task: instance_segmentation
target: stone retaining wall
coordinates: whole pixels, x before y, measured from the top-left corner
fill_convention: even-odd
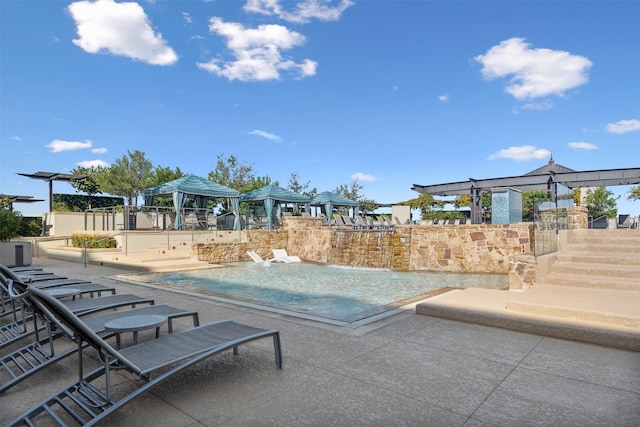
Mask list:
[[[306,261],[355,267],[380,268],[415,271],[485,272],[509,274],[510,288],[527,288],[535,283],[535,258],[533,254],[533,225],[526,223],[503,225],[408,225],[398,226],[393,230],[354,230],[349,227],[322,226],[319,219],[306,217],[285,217],[284,229],[267,231],[257,230],[243,230],[241,243],[194,244],[194,252],[198,260],[216,263],[250,260],[246,252],[250,250],[256,251],[262,258],[272,258],[271,249],[284,247],[291,255],[297,255]]]

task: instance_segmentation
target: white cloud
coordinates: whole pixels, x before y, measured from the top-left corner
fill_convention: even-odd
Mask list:
[[[11,140],[16,141],[20,141],[24,140],[20,137],[16,135],[17,136],[14,136],[10,137]]]
[[[109,167],[109,164],[101,160],[88,160],[86,161],[79,162],[78,161],[77,166],[87,168],[89,169],[94,168],[105,168]]]
[[[483,65],[482,72],[485,79],[491,79],[512,76],[504,91],[519,99],[532,99],[552,95],[562,96],[565,91],[587,83],[588,79],[588,72],[592,65],[591,61],[585,57],[571,54],[565,51],[552,50],[543,48],[533,48],[522,38],[510,38],[491,48],[483,55],[478,55],[474,59]]]
[[[247,133],[247,134],[259,136],[267,139],[279,142],[281,142],[281,138],[277,135],[273,134],[260,130],[253,130],[248,132]]]
[[[621,134],[630,132],[639,131],[640,129],[640,120],[634,119],[629,120],[623,120],[613,123],[607,124],[606,128],[608,132],[617,134]]]
[[[154,65],[171,65],[178,60],[177,54],[167,43],[159,33],[155,33],[143,9],[138,3],[130,2],[117,3],[111,0],[99,0],[94,2],[82,1],[71,3],[67,8],[75,21],[79,38],[72,42],[89,53],[109,52],[114,55],[123,56]]]
[[[548,110],[552,108],[553,108],[554,103],[550,100],[542,100],[544,101],[533,103],[527,103],[523,105],[522,105],[521,109],[525,110],[544,111]]]
[[[449,100],[449,95],[440,95],[438,98],[439,101],[444,102],[450,101]]]
[[[46,146],[50,148],[50,152],[56,152],[73,151],[83,149],[92,148],[92,141],[86,140],[82,142],[78,141],[73,141],[53,140]]]
[[[288,11],[283,8],[280,0],[248,0],[244,7],[245,11],[270,16],[274,15],[286,21],[300,24],[307,23],[312,19],[317,19],[321,21],[335,21],[339,20],[346,9],[355,4],[353,1],[349,0],[331,1],[333,0],[304,0],[296,3],[292,11]],[[334,7],[331,3],[337,3]],[[292,4],[290,1],[285,3]]]
[[[226,62],[215,58],[206,63],[197,63],[198,67],[219,76],[225,77],[229,80],[254,81],[279,80],[281,72],[291,72],[297,79],[315,75],[318,63],[305,58],[300,64],[282,57],[281,52],[302,45],[306,40],[304,36],[279,25],[261,25],[254,29],[248,29],[238,23],[228,23],[216,16],[210,19],[210,32],[219,34],[228,40],[226,44],[233,54],[236,60]]]
[[[527,146],[511,147],[500,150],[488,157],[489,160],[493,160],[501,158],[510,159],[518,161],[525,161],[549,158],[551,155],[551,151],[544,149],[540,149],[534,146],[526,145]]]
[[[182,16],[185,23],[187,24],[191,24],[192,22],[192,16],[187,12],[182,12]]]
[[[367,174],[359,172],[352,175],[351,174],[351,179],[360,181],[365,182],[372,182],[382,180],[382,178],[377,177]]]
[[[107,149],[104,147],[100,147],[102,148],[95,148],[91,150],[92,153],[97,154],[103,154],[107,152]]]
[[[596,145],[591,143],[585,142],[570,142],[569,141],[568,146],[577,150],[585,150],[589,151],[590,150],[594,150],[600,148]]]

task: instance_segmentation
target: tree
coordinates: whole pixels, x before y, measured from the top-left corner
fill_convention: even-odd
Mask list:
[[[306,196],[313,199],[317,194],[317,188],[312,188],[311,190],[307,191],[310,185],[310,181],[307,181],[304,185],[299,182],[300,175],[296,172],[292,172],[289,181],[287,188],[292,191]]]
[[[21,224],[22,224],[22,215],[18,212],[12,210],[12,204],[8,198],[2,198],[0,201],[0,241],[9,241],[13,238],[19,236]]]
[[[373,212],[379,208],[379,206],[374,200],[363,197],[362,198],[358,199],[359,207],[359,211],[363,214],[368,214]]]
[[[334,193],[342,197],[352,200],[359,201],[362,197],[359,192],[363,189],[363,186],[359,183],[357,179],[355,179],[349,184],[342,184],[334,190]]]
[[[437,200],[430,194],[420,194],[417,198],[411,199],[402,203],[408,205],[409,205],[411,209],[416,209],[420,210],[421,214],[421,219],[430,219],[430,217],[440,217],[440,215],[432,215],[437,211],[441,211],[444,206],[444,202]]]
[[[101,189],[106,192],[115,196],[120,196],[125,198],[129,206],[137,206],[137,202],[138,198],[146,188],[150,187],[153,181],[152,169],[153,169],[152,163],[148,160],[143,152],[137,150],[133,152],[128,151],[128,154],[117,160],[108,168],[95,177]]]
[[[217,156],[217,161],[215,170],[208,173],[208,179],[211,181],[243,193],[262,187],[271,183],[271,178],[268,176],[260,177],[256,177],[253,172],[253,163],[240,162],[234,155],[230,155],[226,159],[222,153]],[[232,211],[228,199],[220,199],[210,202],[215,205],[222,204],[221,214]],[[241,207],[242,212],[245,207]]]
[[[85,175],[86,179],[76,180],[72,180],[70,183],[72,187],[76,189],[77,192],[83,192],[87,194],[88,198],[87,205],[88,203],[88,209],[92,209],[92,199],[97,194],[102,194],[102,192],[96,178],[103,168],[99,167],[95,167],[88,168],[80,166],[73,170],[72,169],[72,174],[77,175]]]
[[[358,201],[359,205],[359,209],[361,213],[365,214],[370,213],[374,211],[380,207],[374,200],[365,198],[365,197],[359,193],[363,189],[363,185],[360,184],[356,178],[349,184],[342,184],[334,190],[334,193],[340,196],[351,200]]]
[[[225,159],[223,154],[219,154],[217,157],[216,169],[208,173],[208,179],[211,181],[227,187],[241,192],[242,193],[251,190],[247,190],[248,184],[252,182],[254,178],[253,168],[254,164],[253,163],[249,164],[245,162],[240,162],[234,155],[230,155]]]
[[[611,218],[616,217],[617,213],[616,202],[620,196],[613,198],[614,194],[605,187],[600,187],[594,190],[588,189],[584,201],[584,205],[587,207],[589,216],[593,218],[598,218],[604,216]]]
[[[163,184],[183,177],[184,175],[182,171],[176,166],[175,172],[168,167],[156,166],[153,170],[151,176],[150,182],[150,186],[155,186]]]
[[[627,199],[632,201],[636,201],[640,200],[640,186],[639,186],[631,188],[631,189],[627,198]]]
[[[533,222],[535,219],[535,214],[537,205],[542,202],[547,201],[549,198],[547,192],[544,190],[534,190],[532,191],[524,191],[522,194],[522,211],[523,221],[528,222]]]

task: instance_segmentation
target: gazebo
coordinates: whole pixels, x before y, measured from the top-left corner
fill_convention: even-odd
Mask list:
[[[329,219],[335,206],[345,206],[353,209],[354,213],[353,212],[354,217],[358,215],[358,202],[340,196],[334,193],[327,191],[320,193],[315,197],[311,200],[311,206],[321,206],[325,208],[325,213]]]
[[[309,210],[310,198],[295,192],[271,184],[261,188],[250,191],[241,195],[239,201],[248,202],[263,201],[266,213],[267,221],[266,228],[270,230],[273,226],[273,222],[272,218],[274,208],[277,204],[288,203],[306,204],[307,211]]]
[[[234,225],[234,229],[240,229],[239,212],[239,203],[240,193],[237,191],[194,175],[188,175],[178,179],[144,190],[145,205],[153,206],[155,196],[167,195],[171,195],[176,212],[175,229],[179,230],[182,229],[182,224],[181,211],[187,199],[193,198],[195,203],[196,207],[202,209],[206,208],[207,200],[213,198],[226,198],[230,199],[232,206],[232,210],[235,216]]]

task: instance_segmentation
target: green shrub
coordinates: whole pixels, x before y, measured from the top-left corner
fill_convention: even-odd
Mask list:
[[[22,221],[22,217],[19,212],[15,212],[11,210],[5,209],[0,209],[0,241],[10,241],[11,239],[20,235],[20,228]]]
[[[24,237],[36,237],[42,235],[42,221],[41,217],[23,217],[22,220],[20,230],[20,235]]]
[[[76,233],[71,236],[72,247],[84,248],[86,243],[86,248],[98,248],[102,249],[109,248],[117,248],[117,243],[116,239],[110,236],[105,237],[101,235],[93,235],[81,233]]]

